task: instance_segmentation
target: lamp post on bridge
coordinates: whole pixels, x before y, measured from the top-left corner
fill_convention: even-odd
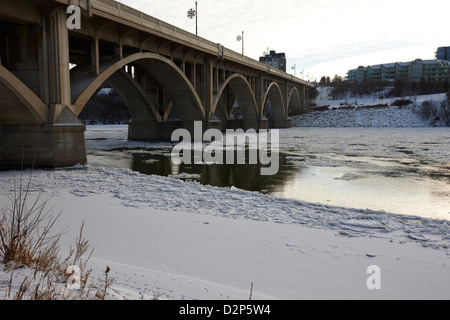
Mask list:
[[[196,1],[195,4],[195,10],[191,8],[188,12],[187,15],[188,18],[191,19],[196,18],[196,34],[198,37],[198,1]]]
[[[242,55],[244,55],[244,31],[242,31],[242,35],[239,35],[236,37],[236,41],[240,42],[241,40],[242,42]]]

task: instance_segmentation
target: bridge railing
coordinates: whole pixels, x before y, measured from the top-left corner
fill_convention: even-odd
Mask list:
[[[212,51],[217,51],[217,43],[212,42],[168,23],[151,16],[133,8],[113,0],[89,0],[93,8],[110,13],[133,22],[139,22],[140,24],[160,32],[171,35],[184,40],[189,40],[189,42],[195,42]]]
[[[208,51],[217,53],[225,59],[231,59],[260,71],[269,73],[280,77],[286,79],[307,84],[306,82],[289,74],[275,68],[272,68],[266,64],[253,59],[201,37],[144,13],[138,10],[113,0],[90,0],[90,4],[93,8],[110,13],[135,23],[137,22],[144,26],[156,31],[166,34],[168,34],[176,38],[193,43]]]

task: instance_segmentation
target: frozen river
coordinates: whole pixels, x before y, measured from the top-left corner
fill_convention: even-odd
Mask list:
[[[276,176],[260,176],[260,165],[173,165],[170,156],[174,144],[167,143],[127,142],[127,126],[88,126],[86,136],[89,165],[124,168],[147,174],[176,177],[180,179],[197,181],[202,184],[223,187],[231,187],[309,202],[360,209],[383,210],[387,212],[450,220],[450,129],[446,128],[293,128],[280,131],[280,170]]]

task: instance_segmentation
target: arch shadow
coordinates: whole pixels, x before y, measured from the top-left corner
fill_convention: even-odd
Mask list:
[[[2,97],[0,100],[0,124],[45,124],[48,122],[49,112],[48,108],[35,93],[31,90],[18,78],[12,73],[0,64],[0,96]]]

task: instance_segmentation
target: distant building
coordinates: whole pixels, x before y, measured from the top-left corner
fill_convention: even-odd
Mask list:
[[[272,50],[271,49],[270,54],[269,54],[263,57],[260,57],[259,61],[269,65],[272,67],[276,68],[285,72],[286,72],[286,57],[285,53],[276,53],[276,51]]]
[[[441,47],[437,49],[436,58],[436,59],[441,60],[445,60],[450,61],[450,47]]]
[[[361,66],[356,69],[348,71],[347,75],[347,79],[350,83],[361,82],[367,79],[379,80],[391,82],[398,78],[409,79],[413,81],[429,80],[436,81],[441,81],[450,80],[450,61],[442,60],[424,60],[418,59],[414,61],[403,63],[393,63],[376,65],[365,67]]]

